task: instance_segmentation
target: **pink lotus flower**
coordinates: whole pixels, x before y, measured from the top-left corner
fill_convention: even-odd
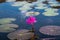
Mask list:
[[[32,25],[37,22],[35,17],[31,16],[26,20],[27,24],[32,24]]]

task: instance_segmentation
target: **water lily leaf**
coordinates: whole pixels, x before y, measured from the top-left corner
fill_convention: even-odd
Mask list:
[[[13,23],[11,22],[17,20],[14,18],[3,18],[1,19],[0,20],[0,24],[4,24]]]

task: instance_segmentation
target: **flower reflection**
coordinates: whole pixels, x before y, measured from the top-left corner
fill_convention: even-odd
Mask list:
[[[44,26],[39,29],[40,32],[44,34],[49,35],[55,36],[60,35],[60,26],[54,26],[50,25],[52,26]]]
[[[3,18],[1,19],[0,20],[0,24],[4,24],[13,23],[11,22],[17,20],[14,18]]]
[[[59,9],[48,8],[44,10],[47,12],[41,13],[45,16],[56,16],[60,14],[56,12],[58,11],[57,10]]]
[[[31,38],[34,34],[34,33],[28,31],[30,30],[25,29],[21,29],[23,30],[18,30],[8,34],[7,37],[12,40],[16,39],[19,40],[26,40]]]
[[[18,28],[18,25],[14,24],[3,24],[5,25],[0,25],[0,32],[11,32],[17,30],[14,28]]]

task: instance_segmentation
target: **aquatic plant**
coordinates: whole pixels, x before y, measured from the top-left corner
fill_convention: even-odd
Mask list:
[[[40,14],[39,12],[35,12],[31,11],[32,12],[28,12],[27,11],[26,16],[36,16]]]
[[[14,6],[19,6],[19,10],[22,11],[27,11],[33,9],[30,7],[34,5],[31,3],[26,2],[28,1],[23,1],[21,2],[15,2],[11,5]]]
[[[28,3],[29,2],[24,1],[20,2],[21,1],[18,1],[13,3],[10,5],[15,6],[22,6]]]
[[[6,2],[15,2],[17,0],[6,0]]]
[[[30,7],[25,6],[27,7],[22,6],[24,7],[20,7],[19,10],[23,11],[27,11],[33,9]]]
[[[48,7],[38,6],[40,7],[35,7],[35,9],[46,9]]]
[[[37,22],[35,17],[31,16],[27,19],[26,20],[27,24],[31,24],[32,25]]]
[[[60,4],[55,4],[57,3],[53,4],[50,4],[50,6],[60,6]]]
[[[28,7],[35,6],[31,3],[28,3],[23,6],[27,7],[26,6]]]
[[[14,24],[2,24],[4,25],[0,25],[0,32],[11,32],[16,30],[17,27],[18,29],[18,25]]]
[[[34,23],[38,22],[37,21],[35,17],[31,16],[27,19],[26,18],[26,23],[30,25],[32,25],[32,30],[29,30],[34,33],[33,38],[32,36],[31,40],[35,40],[36,36],[35,34]]]
[[[1,18],[0,21],[0,25],[1,23],[0,28],[0,32],[11,32],[16,30],[17,27],[18,29],[18,25],[17,24],[13,24],[11,23],[17,19],[13,18]]]
[[[1,18],[0,20],[0,24],[4,24],[13,23],[11,22],[16,20],[17,19],[13,18]]]
[[[22,30],[17,30],[8,34],[7,37],[12,40],[16,40],[14,39],[19,40],[27,40],[31,38],[34,34],[35,33],[29,32],[31,30],[24,29],[20,29]]]
[[[48,25],[49,26],[44,26],[39,29],[40,32],[47,35],[55,36],[60,35],[60,26]]]
[[[40,3],[36,4],[35,10],[36,9],[46,9],[47,8],[46,4]]]
[[[60,14],[56,12],[58,11],[57,10],[59,9],[48,8],[44,10],[47,12],[41,13],[45,16],[56,16]]]
[[[50,4],[57,4],[59,2],[53,1],[55,2],[52,1],[47,2]]]
[[[47,0],[37,0],[37,2],[41,3]]]
[[[43,38],[40,40],[55,40],[57,38]]]

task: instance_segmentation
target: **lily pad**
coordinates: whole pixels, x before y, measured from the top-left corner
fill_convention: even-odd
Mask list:
[[[48,8],[44,10],[47,12],[41,13],[45,16],[56,16],[60,14],[56,12],[59,10],[57,9]]]
[[[0,20],[0,24],[4,24],[13,23],[11,22],[17,20],[14,18],[3,18],[1,19]]]
[[[27,11],[32,9],[33,8],[26,6],[22,6],[24,7],[20,7],[19,10],[23,11]]]
[[[14,32],[8,34],[7,37],[12,40],[16,39],[19,40],[19,39],[22,40],[26,40],[31,38],[34,34],[34,33],[28,31],[30,30],[23,29],[19,30],[18,30]]]
[[[35,12],[31,11],[33,12],[28,12],[27,11],[26,16],[36,16],[40,14],[39,12]]]
[[[49,26],[44,26],[39,29],[40,32],[46,35],[56,36],[60,35],[60,26],[59,26],[47,25]]]
[[[11,32],[16,30],[17,27],[18,29],[18,25],[14,24],[3,24],[5,25],[0,25],[0,32]]]
[[[22,6],[26,4],[28,2],[24,1],[21,2],[19,1],[15,2],[11,5],[14,6]]]

